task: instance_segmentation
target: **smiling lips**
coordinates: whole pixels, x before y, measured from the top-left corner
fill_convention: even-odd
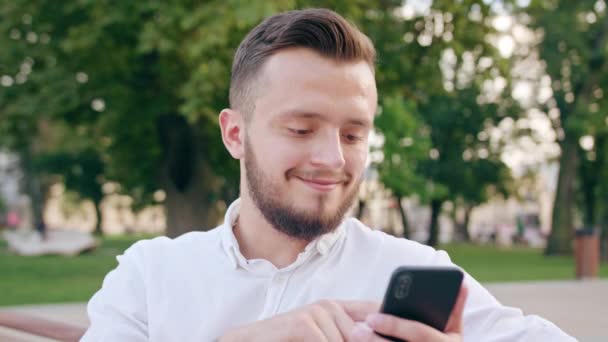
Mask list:
[[[305,179],[300,177],[296,177],[310,187],[318,191],[327,192],[332,190],[341,184],[344,180],[330,179],[322,179],[318,178]]]

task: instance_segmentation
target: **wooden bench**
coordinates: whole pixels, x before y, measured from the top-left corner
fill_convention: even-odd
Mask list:
[[[79,341],[86,331],[86,328],[81,326],[49,320],[42,318],[18,312],[5,310],[0,310],[0,327],[4,327],[37,336],[68,342],[75,341]]]

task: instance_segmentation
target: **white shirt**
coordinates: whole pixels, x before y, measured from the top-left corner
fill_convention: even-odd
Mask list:
[[[262,259],[247,260],[240,252],[231,226],[238,215],[239,203],[238,199],[227,211],[224,224],[208,232],[191,232],[174,239],[163,237],[137,242],[118,257],[119,265],[105,277],[102,287],[91,299],[88,305],[88,314],[92,324],[81,341],[211,341],[217,339],[228,329],[270,317],[322,299],[369,300],[381,302],[391,274],[396,267],[404,265],[429,266],[453,266],[447,254],[427,246],[370,229],[354,218],[345,219],[336,230],[309,243],[293,264],[281,269]],[[523,316],[521,310],[503,306],[471,276],[465,275],[465,282],[469,289],[464,316],[464,338],[468,341],[574,341],[552,323],[537,316]]]

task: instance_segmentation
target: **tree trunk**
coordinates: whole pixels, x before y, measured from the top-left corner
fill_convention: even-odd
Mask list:
[[[427,241],[427,245],[432,246],[437,246],[438,242],[439,228],[439,218],[441,211],[443,200],[439,199],[432,199],[431,202],[431,217],[429,231],[429,236]]]
[[[101,206],[101,200],[94,200],[93,203],[95,208],[96,216],[96,223],[94,231],[94,235],[99,236],[103,236],[102,223],[102,219],[103,219],[102,215]]]
[[[472,205],[466,205],[465,208],[465,214],[464,221],[462,226],[462,230],[461,230],[463,241],[468,243],[471,242],[471,239],[469,231],[470,216],[472,211],[473,207]]]
[[[31,203],[32,218],[33,228],[37,230],[41,234],[43,238],[46,238],[46,225],[45,225],[43,212],[44,208],[44,198],[38,173],[33,165],[31,147],[30,145],[26,145],[21,151],[20,156],[24,182],[23,186],[26,193],[30,199]]]
[[[366,202],[363,200],[359,198],[358,201],[358,205],[357,210],[355,214],[355,217],[359,220],[361,220],[364,213],[364,211],[366,207]]]
[[[597,198],[599,203],[598,210],[598,215],[597,226],[599,227],[600,239],[600,249],[601,259],[604,261],[608,261],[608,182],[602,181],[608,174],[608,166],[606,162],[606,155],[608,152],[608,136],[601,134],[596,139],[596,154],[597,158],[596,160],[598,171],[599,195]]]
[[[575,203],[575,183],[578,160],[578,151],[577,142],[566,139],[561,143],[562,153],[560,160],[560,165],[557,188],[555,196],[552,217],[552,229],[548,239],[545,254],[548,255],[571,254],[572,250],[573,220],[573,211]]]
[[[595,160],[587,160],[584,156],[585,151],[579,148],[579,154],[580,158],[579,165],[580,190],[582,194],[583,204],[583,222],[586,227],[592,227],[597,223],[598,219],[596,215],[596,202],[597,196],[596,187],[599,181],[602,158],[598,158]],[[601,138],[596,137],[596,150],[598,153],[602,152],[598,145],[603,143]]]
[[[164,155],[160,183],[166,194],[165,204],[166,216],[166,234],[170,237],[176,237],[190,231],[197,230],[205,231],[213,228],[218,225],[222,216],[222,208],[217,204],[223,195],[224,178],[214,174],[207,160],[203,157],[204,149],[204,138],[197,136],[194,130],[182,116],[169,114],[161,117],[158,123],[159,133]]]
[[[404,208],[402,203],[403,197],[397,197],[397,204],[399,211],[403,227],[403,232],[402,237],[408,239],[410,235],[409,229],[409,225],[406,212]]]
[[[458,242],[467,242],[467,243],[471,241],[470,235],[468,229],[470,216],[473,206],[465,203],[464,208],[465,213],[463,221],[459,221],[457,218],[457,210],[456,206],[452,212],[452,220],[454,224],[455,229],[454,240]]]
[[[600,233],[600,254],[602,260],[608,262],[608,210],[605,203],[607,203],[608,199],[607,197],[604,197],[604,202],[603,200],[604,207],[600,221],[599,225]]]
[[[166,218],[166,234],[170,237],[175,237],[194,230],[206,231],[211,229],[218,225],[222,216],[222,212],[212,191],[208,188],[219,181],[209,173],[208,167],[201,165],[198,169],[197,176],[189,186],[184,191],[180,191],[170,182],[164,179],[166,198],[165,202]]]

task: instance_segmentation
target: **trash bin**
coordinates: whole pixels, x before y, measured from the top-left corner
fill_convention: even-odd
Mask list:
[[[584,227],[584,228],[576,230],[575,235],[575,249],[576,279],[592,278],[596,278],[598,275],[600,260],[600,250],[599,231],[592,227]]]

